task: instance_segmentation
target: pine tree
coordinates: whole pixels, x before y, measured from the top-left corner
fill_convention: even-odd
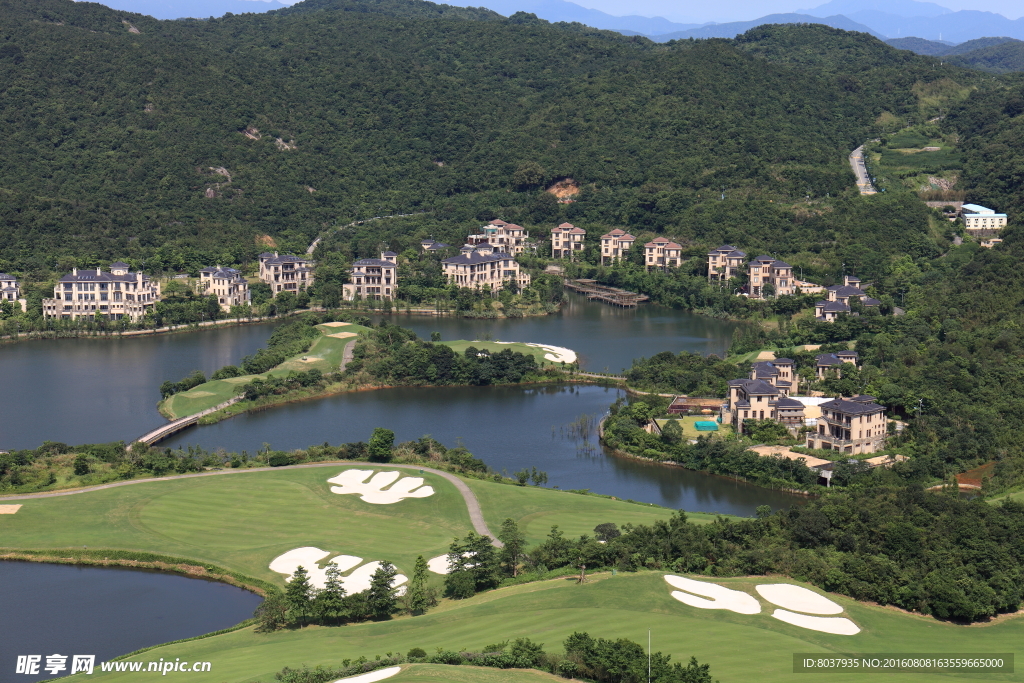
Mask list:
[[[397,609],[396,590],[393,585],[397,572],[396,568],[389,562],[384,561],[371,577],[371,585],[367,592],[367,606],[372,618],[380,620],[389,618]]]
[[[288,606],[289,618],[301,626],[309,615],[314,590],[309,581],[308,572],[300,565],[291,578],[286,588],[285,595],[285,600]]]
[[[314,611],[320,623],[330,623],[340,621],[345,615],[345,599],[346,592],[342,584],[340,568],[333,562],[328,565],[326,572],[326,580],[324,588],[317,592],[314,602]]]
[[[526,545],[525,535],[519,530],[516,522],[508,517],[502,524],[498,537],[505,545],[499,552],[499,558],[505,572],[513,577],[518,576],[518,568],[525,554],[524,550]]]
[[[433,589],[427,586],[428,574],[428,565],[422,555],[417,557],[415,568],[406,595],[406,602],[409,613],[415,615],[423,614],[431,607],[437,604],[436,596]]]

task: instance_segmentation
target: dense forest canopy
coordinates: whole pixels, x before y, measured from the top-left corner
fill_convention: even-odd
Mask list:
[[[700,223],[724,201],[780,202],[842,194],[853,186],[844,155],[873,132],[883,111],[910,118],[922,114],[914,83],[947,80],[973,84],[975,73],[891,48],[871,37],[817,26],[760,28],[736,40],[682,41],[664,45],[572,24],[549,24],[523,13],[506,19],[485,10],[448,7],[412,0],[386,2],[313,0],[267,14],[229,15],[217,20],[162,21],[68,0],[0,1],[0,114],[7,132],[0,164],[0,216],[8,237],[0,248],[0,270],[37,275],[122,258],[151,269],[190,269],[197,263],[243,264],[269,244],[298,251],[333,224],[385,214],[424,211],[465,220],[523,207],[528,222],[546,223],[567,209],[537,197],[538,191],[559,178],[572,177],[584,188],[574,214],[602,225],[636,221],[657,230]],[[782,232],[795,216],[780,207]]]

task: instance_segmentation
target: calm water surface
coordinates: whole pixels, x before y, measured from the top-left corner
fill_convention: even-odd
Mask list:
[[[137,570],[0,561],[0,683],[43,680],[56,677],[41,670],[39,677],[15,673],[17,656],[37,654],[44,657],[56,653],[69,656],[67,676],[70,670],[71,654],[95,655],[98,662],[145,647],[227,628],[250,617],[262,600],[259,596],[231,585],[165,573]]]

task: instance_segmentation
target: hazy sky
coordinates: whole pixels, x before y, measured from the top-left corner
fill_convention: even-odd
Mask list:
[[[719,0],[712,2],[693,0],[568,0],[581,6],[602,11],[615,16],[635,15],[648,16],[661,16],[671,20],[685,23],[720,22],[752,20],[768,14],[793,12],[803,9],[810,9],[824,4],[829,0]],[[952,10],[974,10],[994,12],[1011,19],[1017,19],[1024,15],[1024,0],[926,0]],[[431,0],[437,2],[461,6],[486,5],[486,0]],[[524,5],[535,4],[539,0],[523,0]],[[298,0],[276,0],[284,4],[291,4]]]
[[[788,12],[816,7],[823,4],[828,0],[718,0],[714,2],[700,2],[692,0],[580,0],[569,0],[580,5],[618,16],[633,14],[645,16],[661,16],[679,22],[733,21],[750,20],[769,14]],[[936,4],[954,10],[968,9],[995,12],[1013,20],[1024,14],[1024,2],[1018,0],[930,0]]]

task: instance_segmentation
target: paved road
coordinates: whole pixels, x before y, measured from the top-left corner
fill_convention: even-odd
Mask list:
[[[861,195],[870,195],[878,193],[871,181],[867,171],[863,155],[864,145],[861,145],[850,153],[849,158],[849,162],[853,171],[857,178],[857,186]]]
[[[389,464],[383,465],[379,464],[345,461],[339,461],[330,463],[313,463],[289,466],[289,468],[300,468],[352,466],[365,466],[410,469],[428,472],[439,476],[451,482],[464,498],[474,530],[479,534],[491,537],[493,545],[499,547],[504,546],[489,529],[484,519],[481,507],[475,495],[465,483],[453,474],[432,468],[415,465]],[[12,501],[73,495],[124,486],[162,481],[167,481],[200,477],[228,475],[252,472],[279,471],[285,468],[262,467],[264,468],[235,469],[124,481],[70,490],[5,496],[0,497],[0,501]]]

